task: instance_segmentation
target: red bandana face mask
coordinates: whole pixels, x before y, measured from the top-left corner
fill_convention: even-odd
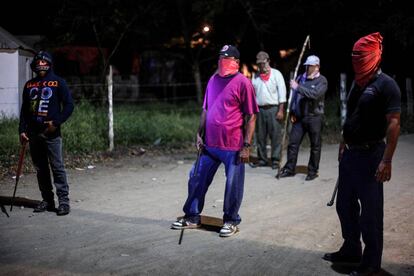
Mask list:
[[[238,72],[239,68],[239,66],[238,62],[234,59],[224,58],[220,58],[218,64],[218,71],[219,75],[223,77],[225,76],[232,75]]]
[[[270,78],[271,73],[271,69],[269,63],[270,62],[266,62],[262,65],[259,64],[259,77],[265,82],[267,82]]]

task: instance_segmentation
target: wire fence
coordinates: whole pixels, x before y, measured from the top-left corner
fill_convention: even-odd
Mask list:
[[[114,76],[113,83],[113,101],[117,104],[144,104],[150,102],[164,102],[178,104],[185,102],[197,102],[196,83],[192,82],[172,83],[139,83],[138,79],[134,76]],[[108,88],[106,83],[97,81],[97,77],[87,77],[83,78],[75,77],[68,77],[66,80],[73,97],[77,102],[83,100],[98,105],[107,103],[108,95]],[[411,78],[406,78],[399,83],[402,94],[402,110],[410,115],[414,114],[412,80]],[[0,85],[0,105],[11,105],[20,104],[21,91],[19,87],[11,85]],[[330,96],[339,97],[339,92],[341,88],[341,84],[331,85]],[[204,81],[201,86],[204,88],[206,84]],[[349,86],[345,89],[349,90]]]
[[[192,82],[174,83],[141,84],[136,80],[128,78],[124,79],[120,78],[114,78],[113,83],[113,99],[115,103],[142,103],[158,101],[176,103],[192,101],[197,101],[196,88],[196,84]],[[96,82],[80,82],[76,83],[72,82],[68,82],[69,89],[71,90],[73,98],[76,100],[85,100],[97,103],[106,101],[107,97],[107,84]],[[202,83],[203,87],[206,83]]]

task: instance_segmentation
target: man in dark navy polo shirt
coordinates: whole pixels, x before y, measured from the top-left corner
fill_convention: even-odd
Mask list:
[[[392,159],[398,140],[400,128],[401,94],[397,83],[389,76],[381,71],[380,66],[382,50],[382,36],[378,33],[373,33],[358,40],[354,45],[352,55],[353,66],[355,73],[355,80],[347,99],[347,116],[343,129],[343,141],[340,145],[339,152],[339,182],[336,209],[340,220],[344,243],[338,252],[324,254],[324,259],[335,263],[359,263],[358,269],[350,275],[375,275],[380,272],[383,246],[383,182],[390,180]],[[365,246],[363,250],[360,239],[361,235]]]

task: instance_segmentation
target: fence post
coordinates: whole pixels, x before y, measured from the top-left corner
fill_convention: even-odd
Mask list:
[[[108,98],[109,108],[108,112],[109,130],[108,136],[109,140],[109,151],[113,151],[114,147],[114,139],[113,120],[113,80],[112,67],[110,64],[109,69],[109,73],[107,77],[108,89]]]
[[[340,76],[340,107],[341,121],[341,125],[342,127],[344,123],[346,118],[346,75],[345,73],[341,73]]]
[[[413,97],[412,82],[411,78],[406,78],[406,85],[407,103],[407,115],[411,116],[412,114],[413,116]]]

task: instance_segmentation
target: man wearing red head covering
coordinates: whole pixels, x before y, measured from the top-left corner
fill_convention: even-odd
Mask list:
[[[343,140],[339,148],[339,182],[336,208],[341,225],[344,242],[339,251],[325,254],[323,259],[336,263],[346,262],[359,264],[359,268],[350,275],[375,275],[380,272],[383,246],[383,182],[391,180],[391,167],[393,155],[397,144],[400,128],[401,94],[397,83],[389,76],[381,71],[380,66],[382,50],[382,36],[378,33],[373,33],[359,39],[354,45],[352,55],[352,61],[355,74],[355,80],[348,95],[347,104],[347,116],[343,128]],[[363,250],[360,240],[361,234],[365,246]]]
[[[377,32],[361,38],[354,44],[352,55],[352,61],[353,67],[355,74],[355,80],[356,84],[360,87],[365,87],[368,82],[370,81],[374,74],[378,71],[380,64],[381,60],[382,48],[382,42],[383,38],[380,33]]]

